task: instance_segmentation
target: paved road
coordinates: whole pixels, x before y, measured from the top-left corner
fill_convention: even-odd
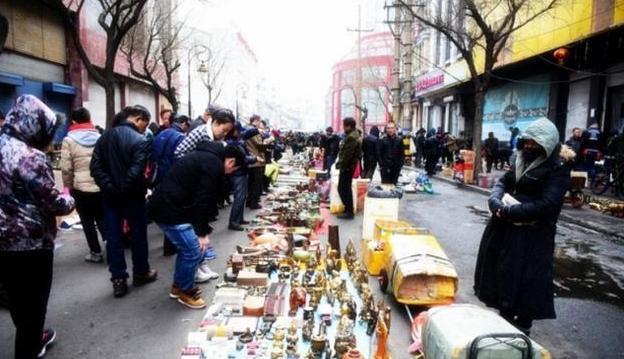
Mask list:
[[[82,259],[87,250],[80,231],[62,232],[57,241],[54,282],[49,307],[48,324],[58,329],[59,341],[45,358],[178,358],[180,348],[185,344],[187,333],[198,326],[203,311],[189,311],[167,297],[173,266],[173,258],[162,258],[160,231],[151,225],[150,230],[150,256],[152,265],[160,271],[160,278],[157,282],[138,289],[133,288],[128,296],[122,299],[113,299],[106,266],[86,263]],[[585,233],[579,228],[560,226],[559,253],[562,272],[566,273],[559,281],[563,294],[579,296],[583,298],[557,298],[556,303],[559,319],[539,322],[535,325],[534,338],[552,351],[555,358],[613,358],[624,357],[624,325],[624,310],[622,288],[622,248],[595,233]],[[435,233],[461,275],[458,302],[479,304],[471,290],[476,252],[486,219],[474,206],[485,208],[485,196],[464,191],[443,183],[434,183],[439,195],[407,195],[402,202],[401,216],[421,226],[430,228]],[[409,358],[406,350],[410,343],[409,323],[403,307],[387,298],[393,307],[393,322],[390,343],[394,358]],[[223,212],[212,237],[219,257],[215,262],[215,269],[223,270],[225,266],[225,254],[231,252],[236,244],[246,242],[244,234],[224,230],[227,215]],[[0,309],[0,358],[12,358],[14,332],[8,313]],[[343,248],[349,237],[359,240],[361,233],[361,216],[354,221],[339,221]],[[214,293],[214,283],[203,285],[206,299]],[[607,304],[607,300],[620,305]],[[377,287],[371,278],[372,288]]]

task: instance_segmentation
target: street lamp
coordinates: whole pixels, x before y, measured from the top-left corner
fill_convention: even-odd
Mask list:
[[[235,93],[235,97],[236,117],[238,121],[240,116],[239,111],[239,90],[242,89],[243,91],[241,97],[244,101],[247,97],[246,98],[247,87],[245,83],[239,83],[236,87]]]
[[[203,45],[196,45],[189,48],[187,52],[187,63],[188,75],[187,79],[188,93],[188,116],[191,117],[192,115],[191,82],[191,53],[199,48],[200,48],[204,51],[210,51],[207,47]],[[203,60],[198,68],[197,72],[205,73],[209,71],[206,64]]]

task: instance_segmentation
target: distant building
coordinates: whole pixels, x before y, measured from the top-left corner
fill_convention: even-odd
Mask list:
[[[29,0],[20,1],[0,0],[0,11],[9,21],[9,35],[3,52],[0,56],[0,110],[7,111],[18,96],[28,93],[39,97],[55,112],[68,116],[72,108],[80,106],[87,107],[90,111],[95,124],[106,127],[105,90],[90,77],[70,37],[66,32],[61,15],[41,1]],[[115,67],[115,72],[119,81],[115,91],[115,109],[119,110],[127,105],[141,104],[150,110],[154,116],[166,102],[150,85],[131,77],[127,58],[118,52]],[[95,67],[103,67],[105,60],[106,37],[98,22],[100,7],[95,1],[87,1],[80,15],[80,32],[83,46]],[[158,1],[158,6],[171,6],[171,0]]]
[[[342,131],[342,118],[350,116],[359,120],[359,111],[356,111],[356,97],[361,95],[361,105],[369,110],[365,125],[367,129],[374,125],[383,126],[391,119],[390,89],[391,85],[393,59],[392,50],[393,36],[389,31],[362,36],[361,49],[362,53],[361,64],[361,85],[357,82],[358,56],[357,42],[352,50],[339,62],[333,66],[333,77],[331,93],[331,124],[334,130]]]

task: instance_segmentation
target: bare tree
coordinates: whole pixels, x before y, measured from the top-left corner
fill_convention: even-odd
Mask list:
[[[121,49],[126,56],[129,64],[131,74],[137,78],[149,82],[153,88],[166,98],[171,105],[173,111],[177,112],[179,108],[178,91],[176,87],[175,74],[182,66],[177,55],[180,46],[183,26],[181,22],[173,23],[172,15],[176,10],[166,6],[167,2],[161,3],[154,2],[152,6],[145,8],[139,25],[132,28],[128,34]]]
[[[473,149],[476,153],[475,164],[475,173],[481,172],[481,159],[480,152],[482,136],[482,125],[484,97],[492,78],[492,71],[502,55],[512,34],[554,8],[560,4],[563,0],[546,0],[542,1],[528,0],[451,0],[448,7],[438,8],[439,2],[430,2],[415,6],[411,6],[404,0],[396,0],[403,10],[407,11],[425,26],[441,33],[458,51],[466,62],[475,93],[475,104],[473,118]],[[478,62],[477,51],[483,54],[482,63]]]
[[[208,91],[208,103],[209,105],[217,101],[221,94],[223,89],[222,75],[225,65],[225,61],[219,54],[215,46],[210,46],[212,47],[207,49],[205,57],[201,59],[203,68],[204,76],[201,77],[202,82]]]
[[[76,49],[89,75],[100,85],[104,88],[106,100],[106,121],[107,127],[111,126],[115,110],[114,93],[117,80],[115,72],[115,65],[119,49],[126,35],[138,22],[148,0],[49,0],[50,4],[60,10]],[[80,15],[85,9],[87,1],[95,6],[89,6],[89,10],[97,8],[97,21],[104,32],[106,40],[104,64],[94,63],[87,53],[82,41],[89,41],[80,37]]]

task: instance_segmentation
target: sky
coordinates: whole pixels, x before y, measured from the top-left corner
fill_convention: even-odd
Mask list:
[[[232,26],[242,33],[257,56],[261,70],[268,80],[275,85],[280,100],[292,106],[297,106],[304,101],[311,102],[312,117],[323,121],[325,116],[325,97],[331,84],[332,76],[332,68],[355,44],[357,37],[356,33],[347,31],[347,28],[357,28],[358,3],[362,5],[363,27],[376,26],[383,31],[383,24],[366,23],[366,14],[368,9],[383,5],[383,1],[377,0],[204,0],[205,6],[211,13],[209,17],[215,26]]]

